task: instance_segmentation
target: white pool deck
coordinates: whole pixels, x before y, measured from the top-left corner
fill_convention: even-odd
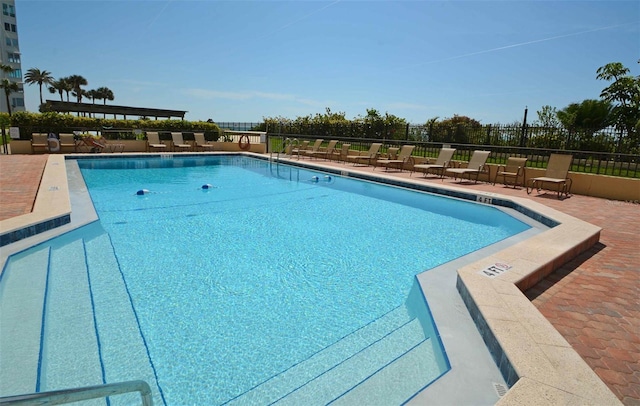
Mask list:
[[[471,190],[444,184],[436,187],[445,191],[478,195],[480,200],[497,199],[510,202],[560,224],[552,228],[535,227],[530,231],[419,275],[418,279],[428,301],[452,367],[450,371],[411,400],[408,404],[471,404],[526,405],[620,405],[618,399],[562,336],[525,296],[522,291],[599,241],[600,228],[530,200]],[[4,233],[71,213],[70,223],[2,247],[0,254],[1,270],[10,255],[96,220],[97,216],[75,161],[66,161],[63,155],[51,155],[47,162],[33,212],[0,222],[0,231]],[[341,175],[371,179],[373,175],[384,182],[424,185],[419,179],[399,178],[383,172],[375,173],[355,166],[317,161],[292,161],[296,164],[319,169],[341,170]],[[481,271],[495,264],[508,264],[511,268],[491,278]],[[501,392],[507,382],[513,384],[503,396]],[[264,159],[265,155],[242,153]]]

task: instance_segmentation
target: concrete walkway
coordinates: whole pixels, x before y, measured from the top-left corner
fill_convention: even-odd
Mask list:
[[[640,405],[640,204],[636,202],[622,202],[576,195],[560,201],[550,194],[537,195],[535,191],[528,196],[525,190],[481,183],[463,182],[460,186],[483,191],[531,199],[602,228],[600,243],[564,266],[525,293],[540,311],[556,328],[625,405]],[[47,155],[0,155],[0,220],[30,212],[33,205]],[[422,180],[436,184],[453,184],[452,178],[442,180],[431,177]],[[407,172],[388,171],[395,176],[410,177]],[[416,174],[413,178],[422,179],[422,175]],[[344,164],[330,163],[339,167]]]

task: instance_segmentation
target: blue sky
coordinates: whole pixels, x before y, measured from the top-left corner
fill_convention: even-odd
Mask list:
[[[18,0],[16,6],[23,72],[32,67],[51,72],[55,78],[77,74],[88,79],[87,90],[105,86],[113,91],[116,99],[108,104],[187,110],[186,120],[260,121],[265,117],[296,117],[324,113],[326,108],[343,113],[350,119],[365,115],[369,107],[401,117],[412,123],[423,123],[434,117],[470,116],[485,124],[520,122],[528,105],[530,122],[544,104],[562,109],[573,102],[597,98],[607,82],[596,80],[596,69],[610,62],[621,62],[637,76],[640,72],[640,1],[227,1],[97,1]],[[37,111],[39,100],[37,85],[25,86],[26,110]],[[60,96],[44,91],[45,98],[56,99]]]

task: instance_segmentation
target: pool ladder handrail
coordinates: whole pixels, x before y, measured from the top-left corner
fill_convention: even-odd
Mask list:
[[[286,155],[286,151],[288,146],[291,146],[292,150],[295,145],[293,144],[298,145],[299,141],[298,142],[297,138],[291,139],[287,137],[287,138],[283,139],[282,146],[282,150],[278,150],[276,153],[276,161],[279,162],[281,153]],[[272,151],[270,156],[270,160],[273,160],[273,151]]]
[[[56,405],[100,398],[105,398],[111,396],[134,392],[140,393],[143,406],[153,406],[151,390],[147,382],[140,380],[133,381],[129,381],[92,386],[28,394],[4,397],[0,397],[0,405]]]

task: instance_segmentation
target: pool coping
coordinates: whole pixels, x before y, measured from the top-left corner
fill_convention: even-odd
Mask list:
[[[61,226],[70,222],[71,209],[64,155],[50,155],[47,159],[32,211],[25,214],[0,221],[0,247],[4,246]]]
[[[323,165],[319,162],[299,161],[283,158],[276,160],[269,156],[244,152],[214,152],[210,153],[146,154],[110,154],[109,157],[132,157],[204,155],[243,155],[315,169],[350,177],[391,184],[483,203],[512,208],[550,226],[550,229],[458,269],[456,287],[481,336],[510,388],[496,404],[622,404],[617,398],[563,337],[522,293],[553,271],[598,242],[601,229],[588,223],[527,199],[469,190],[451,185],[433,186],[417,180],[395,178],[385,173],[373,174],[360,170],[356,167],[335,167]],[[33,212],[0,222],[3,235],[9,232],[17,236],[27,234],[23,241],[11,243],[11,249],[3,249],[0,261],[2,271],[10,251],[25,249],[34,244],[31,232],[45,229],[35,240],[44,240],[95,220],[90,214],[80,221],[73,221],[66,173],[65,156],[51,155],[46,164]],[[510,268],[490,277],[487,268],[497,264],[508,264]],[[69,155],[69,159],[84,158],[105,158],[105,155],[87,156]],[[413,399],[419,401],[419,395]]]

